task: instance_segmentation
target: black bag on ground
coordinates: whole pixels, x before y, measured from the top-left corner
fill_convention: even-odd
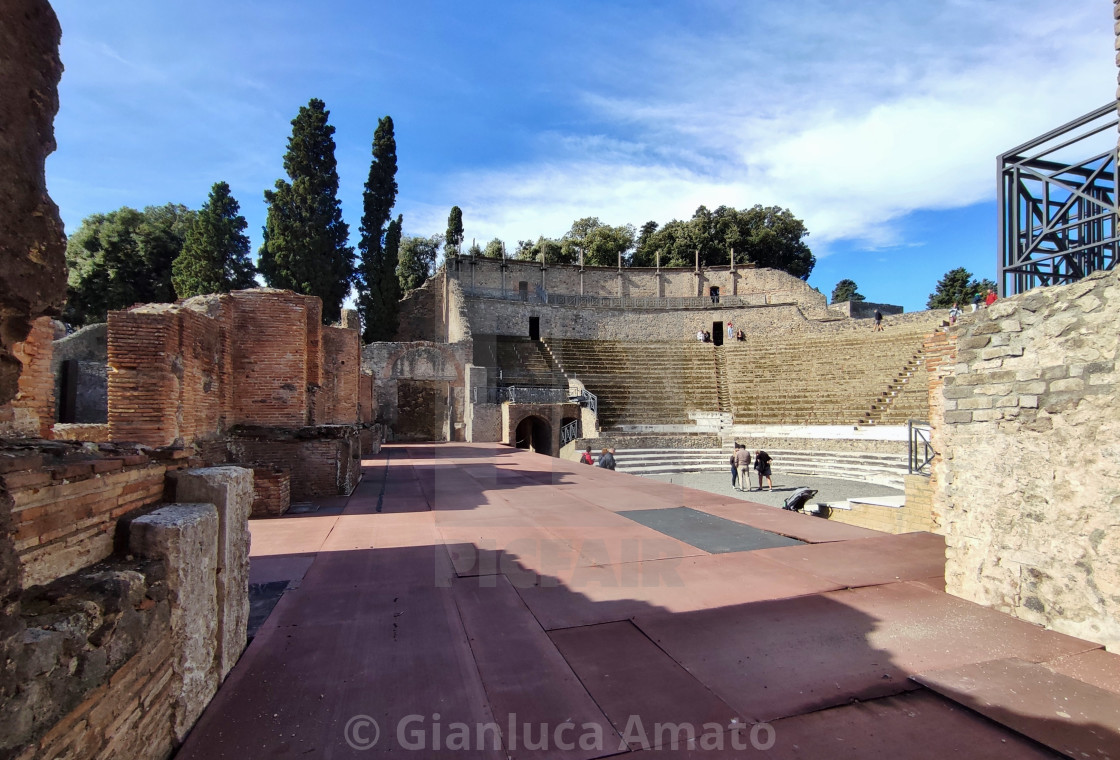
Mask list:
[[[784,501],[783,510],[797,511],[802,510],[807,502],[817,494],[817,490],[806,488],[799,488]]]

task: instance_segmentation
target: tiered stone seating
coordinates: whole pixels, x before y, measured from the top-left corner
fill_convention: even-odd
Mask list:
[[[599,400],[599,422],[604,429],[622,425],[671,425],[690,424],[689,411],[719,411],[718,374],[713,345],[694,342],[633,343],[568,339],[554,339],[546,342],[554,358],[566,374],[579,379]]]
[[[496,370],[495,378],[506,384],[548,387],[566,387],[566,379],[542,343],[525,337],[500,336],[474,336],[475,351],[474,364]]]
[[[821,425],[900,424],[909,418],[928,418],[928,402],[924,388],[924,369],[920,361],[924,337],[935,329],[928,323],[892,326],[882,333],[848,331],[829,334],[777,333],[765,336],[750,336],[746,342],[734,342],[724,346],[732,410],[736,424],[817,424]]]

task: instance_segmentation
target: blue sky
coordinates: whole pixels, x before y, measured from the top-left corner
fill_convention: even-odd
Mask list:
[[[1116,85],[1111,0],[763,0],[507,3],[239,0],[184,3],[54,0],[63,31],[58,150],[48,161],[48,185],[69,231],[90,213],[171,202],[200,206],[214,181],[226,180],[243,208],[256,253],[265,216],[263,192],[280,177],[291,118],[312,96],[325,100],[335,127],[343,209],[355,245],[373,130],[383,114],[394,118],[399,158],[397,212],[404,214],[405,235],[442,234],[451,205],[462,207],[467,239],[560,237],[577,217],[594,216],[613,225],[688,218],[699,205],[782,205],[806,221],[818,265],[809,281],[828,295],[839,278],[852,278],[867,299],[921,309],[940,276],[957,265],[995,279],[995,156],[1114,98]]]

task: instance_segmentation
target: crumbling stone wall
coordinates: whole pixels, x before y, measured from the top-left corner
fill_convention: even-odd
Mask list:
[[[108,351],[107,323],[98,323],[86,327],[54,341],[50,364],[50,372],[55,382],[56,420],[66,424],[107,424],[108,398],[108,380],[107,373]]]
[[[420,409],[417,413],[441,416],[433,422],[434,429],[447,432],[453,440],[464,440],[465,416],[467,402],[466,373],[473,351],[472,342],[450,344],[417,341],[413,342],[385,342],[368,344],[362,347],[362,369],[373,377],[376,406],[376,420],[386,426],[395,427],[400,419],[400,383],[433,383],[438,384],[445,399],[450,388],[450,403],[427,411]]]
[[[51,359],[54,337],[54,324],[52,318],[43,316],[33,321],[26,339],[12,346],[11,354],[19,364],[18,392],[11,402],[0,407],[0,437],[49,437],[55,414],[54,378],[51,372]]]
[[[1118,325],[1120,321],[1120,270],[1095,274],[1073,285],[1037,289],[1002,301],[962,320],[953,331],[957,347],[955,371],[944,379],[943,410],[934,407],[935,445],[943,455],[935,465],[935,509],[947,541],[946,581],[949,592],[1120,651],[1120,533],[1115,516],[1120,513],[1120,371],[1117,366]]]
[[[0,27],[0,111],[3,115],[3,126],[0,130],[0,261],[4,261],[0,274],[0,406],[16,397],[21,366],[13,351],[14,345],[26,340],[33,321],[41,316],[58,314],[65,297],[66,279],[64,230],[56,207],[48,195],[45,177],[45,159],[55,149],[53,119],[59,107],[57,88],[63,69],[58,53],[61,31],[56,17],[47,0],[6,0],[3,9],[4,22]]]

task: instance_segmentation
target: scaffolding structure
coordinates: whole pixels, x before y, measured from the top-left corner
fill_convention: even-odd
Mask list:
[[[1116,262],[1119,210],[1117,189],[1120,181],[1117,153],[1117,103],[1111,103],[998,156],[998,204],[1000,211],[998,280],[999,296],[1015,295],[1040,285],[1066,284],[1078,280],[1095,271],[1112,269]]]

